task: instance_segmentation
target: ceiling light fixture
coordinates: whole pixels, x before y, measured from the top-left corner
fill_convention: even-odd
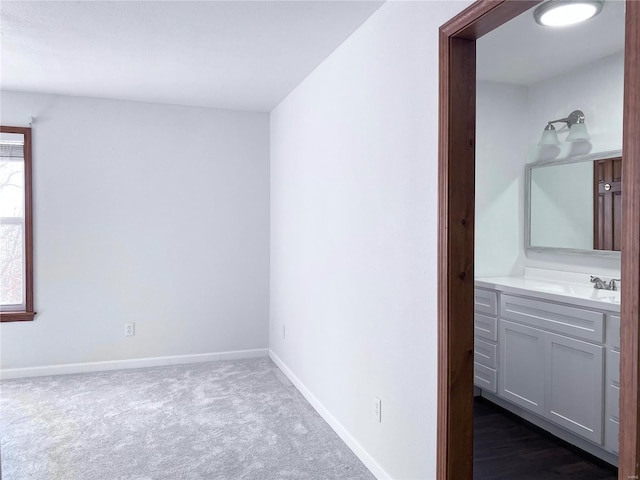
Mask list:
[[[599,14],[603,7],[604,0],[549,0],[537,6],[533,13],[535,21],[539,24],[545,26],[558,27],[576,24],[587,20]]]
[[[560,119],[549,121],[543,132],[540,142],[537,144],[540,146],[548,146],[559,145],[557,133],[552,123],[565,123],[569,128],[569,134],[565,141],[572,142],[586,141],[590,139],[586,126],[584,113],[579,110],[574,110],[568,117]]]

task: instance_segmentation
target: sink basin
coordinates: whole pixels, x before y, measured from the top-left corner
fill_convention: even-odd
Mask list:
[[[529,285],[533,289],[539,291],[589,299],[594,299],[600,301],[612,303],[620,303],[620,291],[604,290],[598,289],[588,286],[555,283],[535,282],[537,285]]]
[[[583,296],[591,296],[591,293],[603,291],[601,290],[597,290],[592,287],[572,285],[566,284],[544,284],[542,283],[534,289],[538,290],[545,291],[552,293],[556,293],[568,295]]]
[[[601,301],[605,301],[613,303],[620,303],[620,291],[595,290],[591,297],[597,299]]]

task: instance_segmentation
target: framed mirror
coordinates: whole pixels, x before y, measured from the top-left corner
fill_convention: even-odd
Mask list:
[[[527,164],[525,168],[525,251],[613,257],[620,257],[621,202],[622,196],[621,178],[622,152],[619,150],[572,157],[567,159]]]

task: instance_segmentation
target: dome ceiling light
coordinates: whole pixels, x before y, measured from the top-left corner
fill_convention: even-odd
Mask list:
[[[537,6],[533,12],[535,21],[540,25],[554,27],[558,27],[571,25],[585,21],[599,14],[603,7],[604,0],[550,0]]]

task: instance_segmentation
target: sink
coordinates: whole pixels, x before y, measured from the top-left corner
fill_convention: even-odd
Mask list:
[[[595,289],[589,281],[589,275],[577,273],[566,274],[562,272],[562,277],[558,272],[532,268],[528,272],[532,276],[496,277],[484,277],[476,278],[476,284],[481,287],[495,289],[507,293],[524,294],[537,292],[542,296],[570,297],[565,299],[560,298],[546,297],[558,301],[563,301],[567,303],[572,303],[570,299],[581,300],[583,305],[596,308],[600,307],[606,310],[619,311],[621,300],[620,290],[611,290]],[[620,282],[617,287],[620,288]]]
[[[575,296],[588,296],[590,297],[593,292],[598,292],[601,290],[597,290],[592,287],[572,285],[566,284],[542,284],[542,283],[534,289],[538,290],[545,291],[552,293],[556,293]]]
[[[594,290],[590,298],[592,298],[613,303],[620,303],[620,297],[621,299],[620,291]]]
[[[534,290],[562,295],[596,300],[611,303],[620,303],[620,291],[606,290],[596,289],[591,286],[585,286],[568,284],[537,282],[534,283],[529,281],[527,286]]]

